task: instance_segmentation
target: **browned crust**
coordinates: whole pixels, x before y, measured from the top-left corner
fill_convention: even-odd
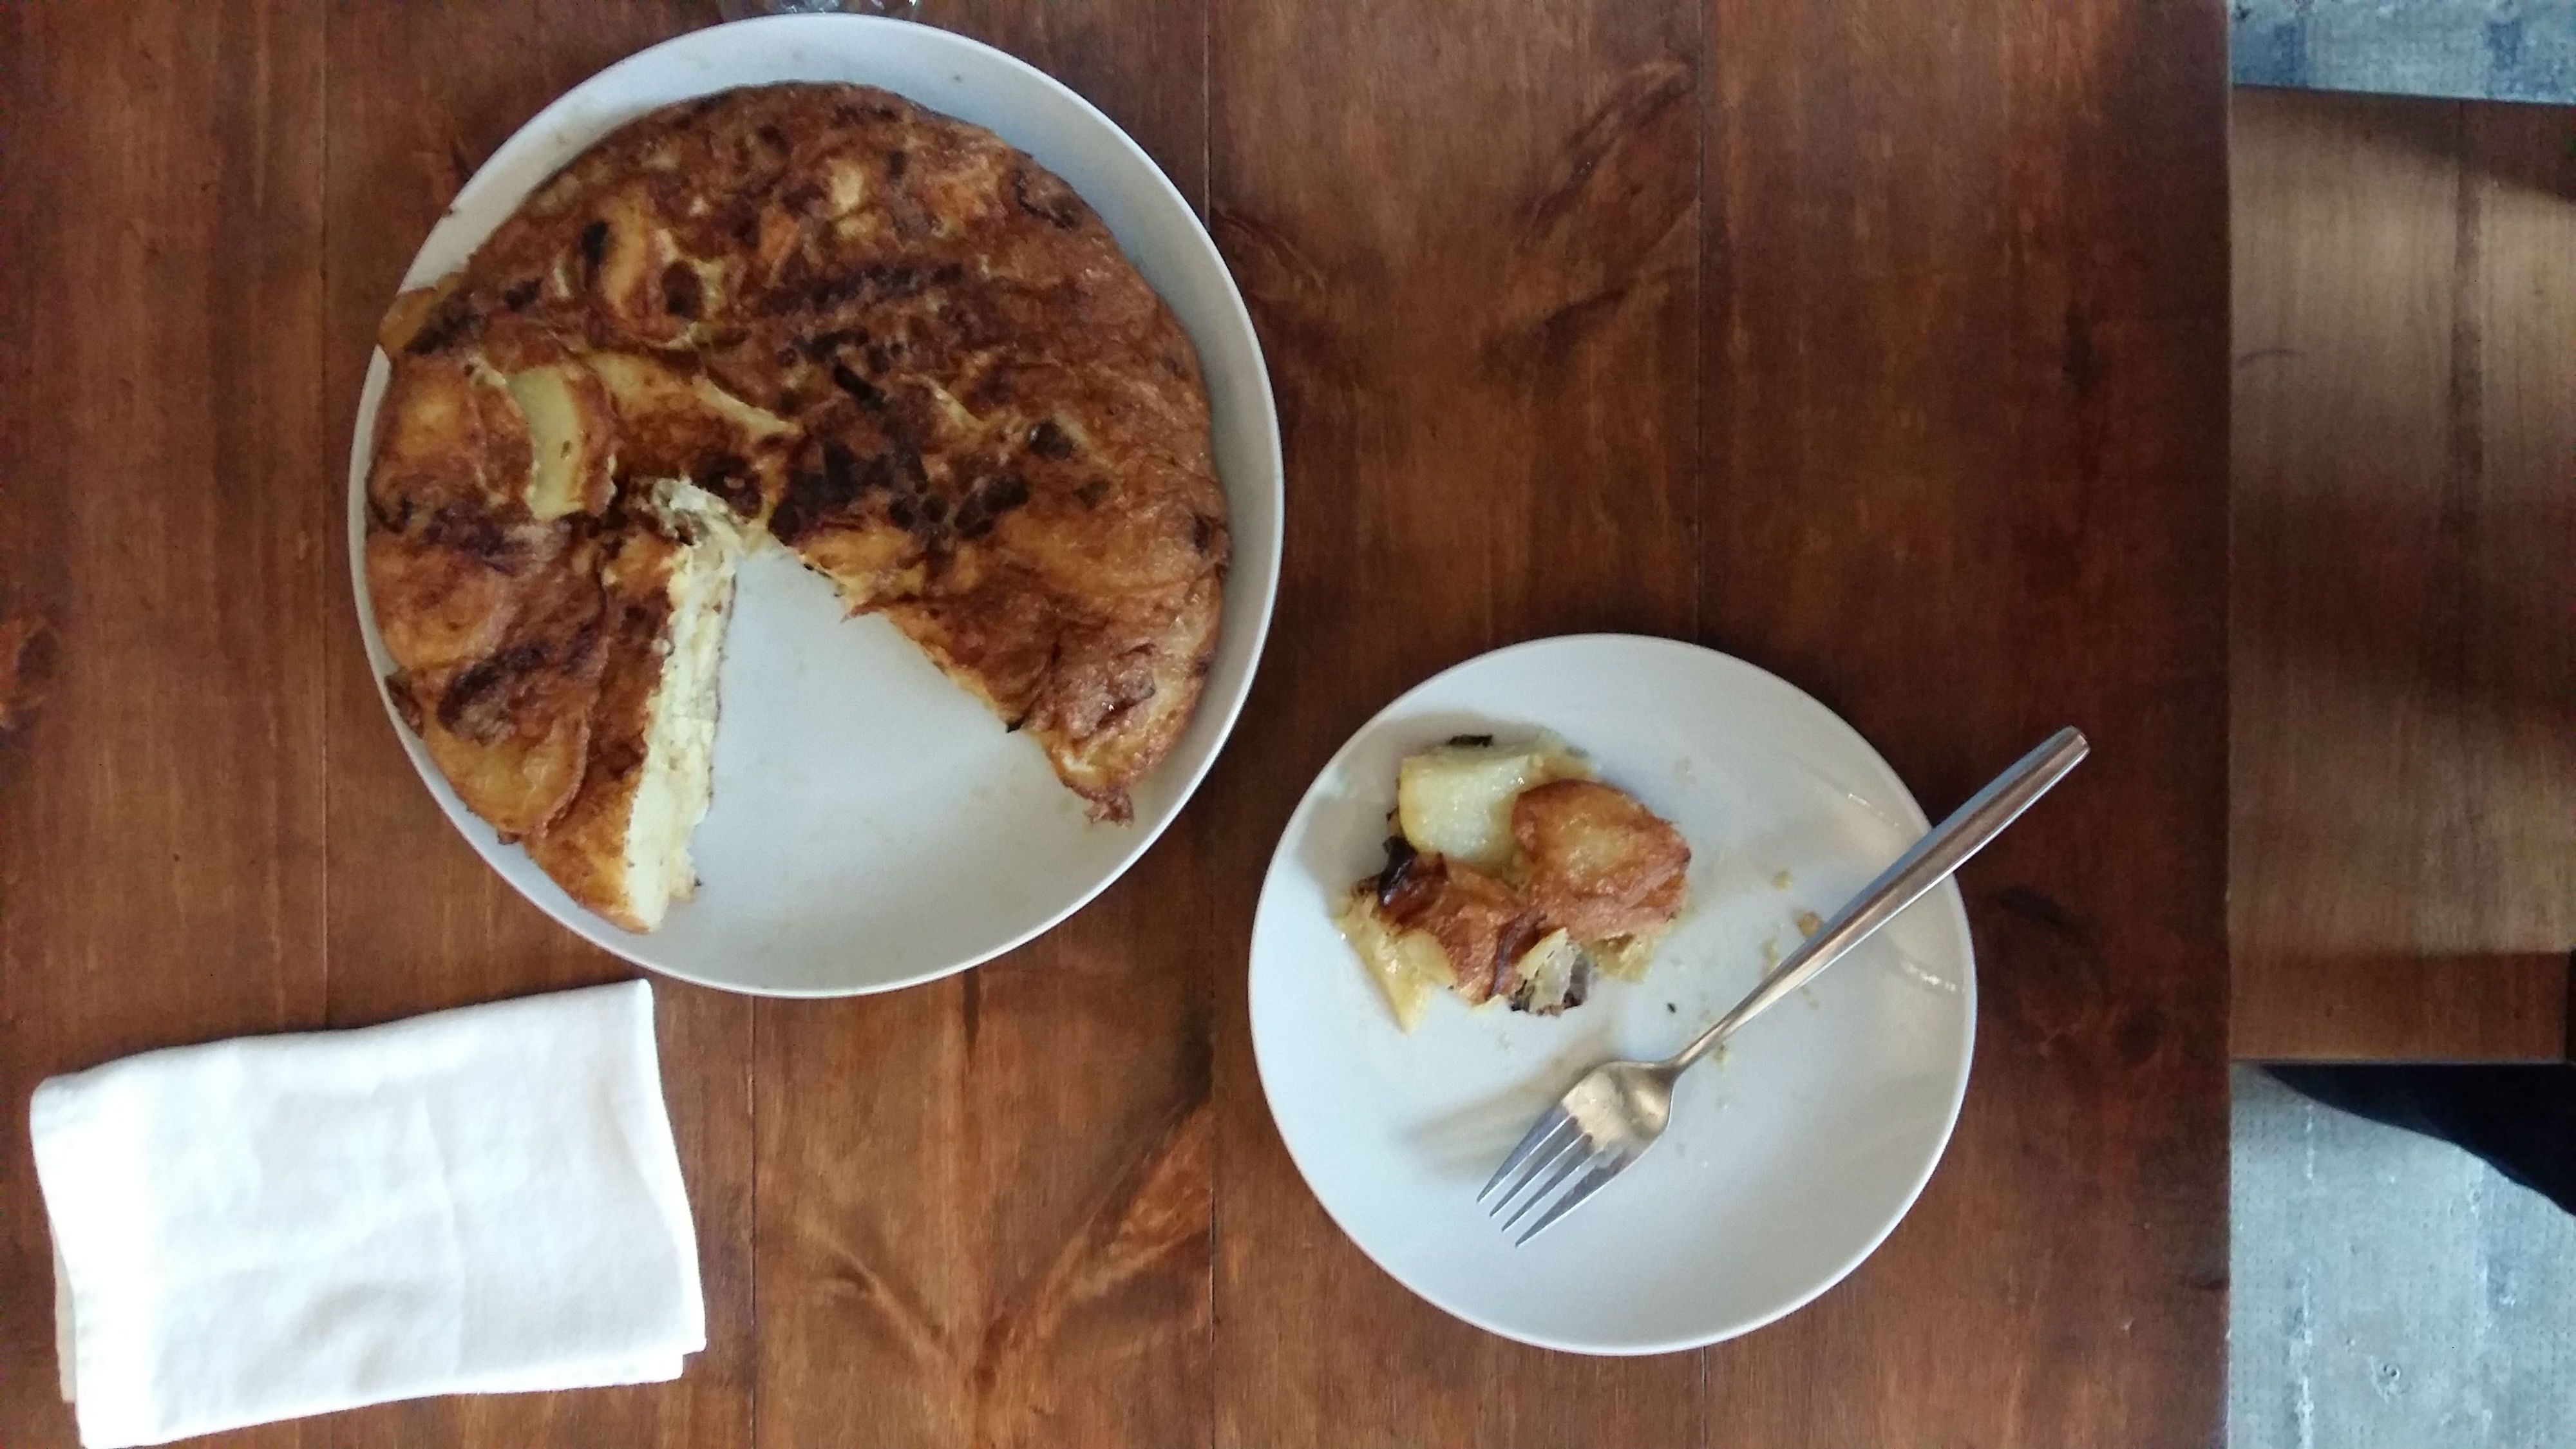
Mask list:
[[[537,190],[456,275],[397,300],[379,335],[394,360],[369,482],[368,583],[407,709],[471,808],[510,834],[541,832],[569,804],[597,750],[583,717],[601,698],[596,572],[618,532],[639,526],[623,496],[638,479],[688,476],[834,579],[855,611],[883,609],[947,671],[1036,741],[1097,818],[1126,819],[1131,786],[1168,753],[1194,708],[1216,641],[1229,531],[1209,452],[1206,399],[1189,340],[1086,205],[1061,181],[988,133],[863,86],[785,85],[727,92],[659,110],[609,135]],[[577,386],[585,470],[613,459],[614,495],[583,476],[571,517],[538,521],[519,492],[531,460],[530,424],[512,401],[507,376],[570,362],[607,382]],[[504,693],[500,724],[464,733],[439,725],[458,680],[510,650],[565,669],[563,687]],[[566,578],[592,580],[589,645],[575,648]]]
[[[1377,885],[1380,914],[1393,928],[1426,932],[1439,943],[1453,973],[1452,989],[1473,1005],[1500,993],[1507,994],[1517,985],[1514,968],[1522,952],[1541,932],[1528,905],[1504,882],[1442,855],[1413,855],[1408,850],[1403,858],[1392,863]]]
[[[596,637],[599,609],[594,543],[564,524],[548,524],[493,506],[490,465],[525,467],[525,431],[460,369],[425,364],[403,378],[402,398],[414,404],[381,426],[377,465],[370,482],[364,566],[383,641],[397,668],[388,688],[465,804],[509,839],[543,828],[577,788],[599,668]],[[443,449],[437,434],[470,438],[468,449]]]
[[[1524,953],[1550,932],[1564,929],[1576,942],[1591,945],[1651,933],[1670,925],[1683,907],[1690,851],[1677,830],[1623,790],[1590,780],[1563,780],[1528,788],[1513,801],[1513,824],[1518,853],[1512,865],[1519,887],[1438,854],[1419,854],[1400,835],[1388,842],[1389,862],[1378,877],[1355,887],[1374,894],[1374,911],[1390,930],[1424,932],[1437,941],[1452,970],[1452,989],[1472,1005],[1521,992]]]
[[[1681,908],[1690,850],[1677,830],[1624,791],[1595,781],[1565,779],[1524,790],[1513,803],[1512,825],[1525,870],[1525,894],[1543,918],[1586,942],[1647,932],[1670,924]]]

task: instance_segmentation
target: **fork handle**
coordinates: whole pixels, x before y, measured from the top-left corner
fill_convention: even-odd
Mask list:
[[[2064,728],[1998,776],[1904,854],[1795,949],[1737,1005],[1665,1064],[1672,1075],[1687,1069],[1748,1022],[1803,985],[1961,867],[2087,756],[2090,744],[2076,728]]]

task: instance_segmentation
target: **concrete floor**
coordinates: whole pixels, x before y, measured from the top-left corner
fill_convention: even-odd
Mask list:
[[[2230,1449],[2470,1449],[2576,1445],[2576,1220],[2456,1147],[2311,1104],[2252,1067],[2234,1073],[2229,1436]]]
[[[2576,0],[2230,0],[2231,62],[2237,84],[2526,101],[2576,101]]]

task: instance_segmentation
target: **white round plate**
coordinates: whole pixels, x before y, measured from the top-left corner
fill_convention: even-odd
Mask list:
[[[734,87],[791,80],[873,84],[992,130],[1060,175],[1092,205],[1195,342],[1212,406],[1214,459],[1229,502],[1233,552],[1220,644],[1195,715],[1170,756],[1134,790],[1132,825],[1094,825],[1028,740],[1014,736],[881,619],[846,620],[828,585],[773,549],[745,562],[722,667],[713,803],[692,844],[701,886],[650,936],[627,933],[584,909],[462,806],[409,731],[395,725],[420,774],[451,820],[496,871],[568,928],[643,966],[712,986],[777,995],[832,995],[892,989],[964,969],[1036,937],[1112,883],[1170,823],[1216,756],[1245,698],[1269,623],[1278,576],[1282,473],[1276,416],[1256,335],[1226,266],[1185,200],[1137,144],[1073,91],[1008,54],[931,26],[881,18],[819,15],[768,18],[702,29],[633,56],[577,86],[530,121],[477,172],[421,247],[403,286],[420,286],[458,267],[535,186],[615,126],[663,104]],[[365,469],[388,362],[378,352],[367,375],[350,451],[349,541],[360,623],[379,679],[391,668],[372,617],[362,563]]]
[[[1374,718],[1330,761],[1289,822],[1261,894],[1251,950],[1250,1012],[1261,1081],[1290,1154],[1331,1217],[1380,1267],[1436,1306],[1484,1329],[1542,1347],[1601,1354],[1646,1354],[1695,1347],[1749,1331],[1800,1307],[1850,1272],[1891,1230],[1926,1182],[1956,1120],[1969,1067],[1974,1005],[1972,948],[1956,887],[1946,883],[1681,1081],[1666,1139],[1583,1207],[1518,1249],[1474,1198],[1497,1164],[1573,1077],[1603,1059],[1664,1057],[1740,998],[1800,937],[1798,913],[1830,914],[1927,827],[1909,792],[1867,743],[1821,704],[1762,669],[1686,643],[1629,636],[1575,636],[1529,642],[1472,659],[1413,689]],[[1329,918],[1342,891],[1381,866],[1398,760],[1459,733],[1520,737],[1550,729],[1589,755],[1600,773],[1676,824],[1693,848],[1689,909],[1641,985],[1600,979],[1587,1004],[1552,1019],[1438,997],[1408,1037]]]

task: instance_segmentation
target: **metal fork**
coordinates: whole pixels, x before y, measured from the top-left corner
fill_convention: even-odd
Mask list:
[[[1672,1084],[1679,1076],[1747,1023],[1802,986],[1963,865],[2086,756],[2090,746],[2079,730],[2063,728],[1969,799],[1807,938],[1739,1003],[1678,1053],[1660,1062],[1612,1061],[1589,1070],[1530,1130],[1478,1194],[1479,1202],[1503,1188],[1488,1213],[1499,1216],[1518,1199],[1519,1205],[1502,1224],[1506,1232],[1543,1203],[1551,1203],[1515,1242],[1524,1245],[1625,1170],[1662,1135],[1670,1117]]]

